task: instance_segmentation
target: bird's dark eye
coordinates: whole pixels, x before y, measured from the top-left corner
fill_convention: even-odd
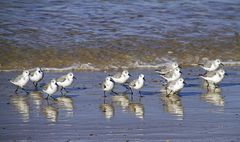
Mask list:
[[[41,73],[40,69],[38,72]]]

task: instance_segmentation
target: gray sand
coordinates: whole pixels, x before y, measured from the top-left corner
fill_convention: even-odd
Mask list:
[[[229,67],[225,69],[228,74],[220,85],[221,89],[221,93],[207,94],[207,90],[201,87],[202,81],[197,75],[204,72],[195,68],[191,68],[183,69],[184,77],[188,85],[180,92],[180,97],[174,96],[171,98],[167,98],[160,94],[160,77],[151,70],[143,70],[131,71],[133,78],[137,77],[139,73],[145,74],[147,82],[143,92],[144,97],[139,101],[138,92],[134,92],[134,99],[132,100],[127,97],[108,95],[104,103],[103,93],[98,83],[102,81],[106,75],[104,72],[90,72],[74,73],[78,79],[75,81],[73,86],[68,89],[70,91],[65,98],[59,98],[60,94],[59,91],[54,97],[58,98],[57,102],[44,100],[42,93],[32,92],[29,96],[22,92],[17,95],[13,93],[16,88],[7,81],[20,72],[0,72],[0,87],[1,91],[0,96],[0,141],[26,141],[80,141],[84,142],[97,141],[114,142],[137,141],[179,141],[183,142],[190,141],[240,141],[240,95],[239,97],[240,78],[239,67]],[[65,73],[46,73],[45,79],[41,83],[46,83],[52,78],[60,76]],[[123,87],[119,86],[114,90],[121,93],[125,90]],[[25,88],[32,90],[33,86],[30,82]]]

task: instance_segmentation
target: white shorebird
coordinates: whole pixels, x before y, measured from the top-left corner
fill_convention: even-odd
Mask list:
[[[158,73],[161,74],[165,74],[172,71],[176,68],[180,68],[179,64],[176,62],[170,62],[172,63],[168,63],[164,65],[157,70],[154,70]]]
[[[15,91],[16,94],[17,92],[19,88],[19,87],[23,90],[28,93],[23,87],[26,85],[29,80],[29,71],[28,70],[24,70],[22,74],[17,76],[16,78],[10,80],[11,83],[17,86],[17,87]]]
[[[115,84],[111,77],[109,76],[107,77],[106,77],[104,81],[102,83],[102,90],[104,91],[104,97],[106,97],[106,94],[105,93],[108,92],[112,92],[116,94],[117,94],[117,93],[113,91]]]
[[[209,83],[213,83],[215,86],[220,82],[222,81],[225,75],[225,71],[222,69],[220,69],[215,71],[209,72],[208,72],[203,76],[199,76],[202,78],[207,81],[208,85],[207,88],[209,85]]]
[[[168,83],[165,88],[166,90],[166,92],[168,95],[172,93],[174,94],[179,92],[184,86],[185,83],[183,78],[180,78],[176,80]]]
[[[43,92],[44,92],[48,95],[46,99],[50,98],[49,97],[49,96],[55,100],[56,99],[52,97],[53,94],[57,92],[58,88],[58,85],[55,79],[52,79],[50,83],[49,83],[43,87]]]
[[[44,77],[44,73],[41,68],[37,67],[39,68],[35,68],[37,69],[35,70],[34,71],[30,73],[30,79],[33,83],[33,84],[35,87],[36,89],[39,81],[40,82],[43,78]]]
[[[61,95],[62,93],[63,95],[62,90],[66,90],[64,91],[69,92],[64,88],[69,86],[73,83],[73,79],[77,79],[76,78],[72,72],[69,73],[60,77],[56,79],[57,83],[57,85],[61,87],[61,91],[60,89]]]
[[[145,78],[143,74],[140,74],[138,78],[139,79],[134,80],[129,83],[130,91],[131,89],[131,94],[133,94],[132,89],[139,90],[140,97],[142,97],[140,89],[144,86]]]
[[[200,67],[201,67],[207,71],[213,71],[217,70],[220,66],[221,65],[223,65],[220,60],[221,59],[211,60],[206,59],[201,62],[203,63],[199,63]]]
[[[166,80],[168,81],[166,82],[170,82],[176,80],[181,77],[181,72],[180,68],[176,67],[178,68],[176,68],[172,71],[164,74],[160,74],[160,76],[164,78]]]
[[[116,74],[111,77],[115,83],[123,84],[126,83],[126,82],[129,78],[131,76],[128,71],[129,70],[124,70],[124,72],[123,70],[121,74],[120,72]]]

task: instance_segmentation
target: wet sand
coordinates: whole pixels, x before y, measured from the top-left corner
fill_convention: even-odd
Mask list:
[[[55,141],[59,142],[64,141],[80,141],[84,142],[99,141],[111,142],[136,141],[178,141],[182,142],[191,141],[240,141],[240,98],[239,94],[240,80],[239,67],[225,67],[228,74],[220,85],[221,93],[215,93],[209,94],[205,89],[201,87],[202,81],[197,75],[204,72],[197,68],[187,68],[183,69],[183,76],[187,83],[186,87],[180,92],[179,96],[166,97],[160,93],[160,77],[151,70],[131,70],[134,79],[140,73],[144,73],[146,77],[146,87],[142,90],[144,97],[139,100],[138,93],[134,91],[134,97],[132,101],[129,96],[118,96],[110,95],[104,100],[102,91],[99,84],[107,74],[102,72],[76,72],[75,74],[78,79],[69,89],[68,97],[60,97],[59,91],[55,96],[58,101],[45,101],[41,93],[31,91],[27,96],[23,91],[17,95],[13,93],[15,88],[7,80],[15,76],[20,72],[0,72],[0,87],[1,91],[0,96],[0,141]],[[65,73],[56,73],[48,72],[42,82],[46,83],[52,78],[60,76]],[[118,92],[123,92],[125,89],[120,86],[114,89]],[[34,87],[30,82],[26,87],[29,91]]]

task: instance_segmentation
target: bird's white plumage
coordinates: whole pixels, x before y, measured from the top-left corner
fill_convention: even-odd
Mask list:
[[[144,80],[145,82],[144,75],[142,74],[140,74],[138,78],[139,79],[133,80],[134,81],[130,82],[129,87],[133,89],[140,90],[144,85]]]
[[[181,77],[181,73],[180,68],[176,67],[178,68],[176,68],[172,71],[165,74],[160,75],[162,74],[159,75],[164,78],[166,81],[167,79],[167,83],[168,82],[174,81]]]
[[[57,92],[58,88],[58,86],[55,79],[52,79],[50,83],[49,83],[43,87],[43,92],[48,93],[46,94],[51,95]]]
[[[184,79],[182,78],[180,78],[167,84],[166,89],[171,92],[175,93],[181,90],[184,86]]]
[[[57,79],[57,84],[60,86],[65,88],[66,87],[70,86],[73,82],[74,78],[74,74],[70,72],[71,73],[69,73],[66,75],[62,76],[58,78]]]
[[[124,72],[123,70],[121,74],[117,74],[111,77],[112,78],[114,82],[121,84],[127,83],[126,82],[129,78],[130,76],[128,71],[126,70],[124,70]]]
[[[215,59],[217,60],[205,60],[201,65],[200,63],[200,67],[201,67],[207,71],[214,71],[218,69],[222,63],[221,63],[220,59]]]
[[[43,70],[42,72],[41,68],[37,67],[39,68],[36,68],[36,70],[30,73],[30,80],[33,82],[38,82],[42,80],[44,75]]]
[[[110,76],[109,76],[105,78],[105,81],[103,81],[102,86],[103,91],[108,92],[112,91],[114,87],[114,83]]]
[[[225,75],[225,71],[222,69],[218,69],[220,70],[217,70],[211,73],[208,73],[204,76],[199,76],[202,78],[208,81],[209,82],[216,84],[217,84],[222,81]]]
[[[172,72],[174,69],[179,67],[179,64],[176,62],[170,62],[172,63],[168,63],[164,65],[157,70],[156,71],[156,72],[161,74],[165,74],[169,72]]]
[[[11,80],[10,81],[11,83],[17,86],[22,88],[26,85],[29,80],[29,71],[28,70],[24,70],[22,74]]]

